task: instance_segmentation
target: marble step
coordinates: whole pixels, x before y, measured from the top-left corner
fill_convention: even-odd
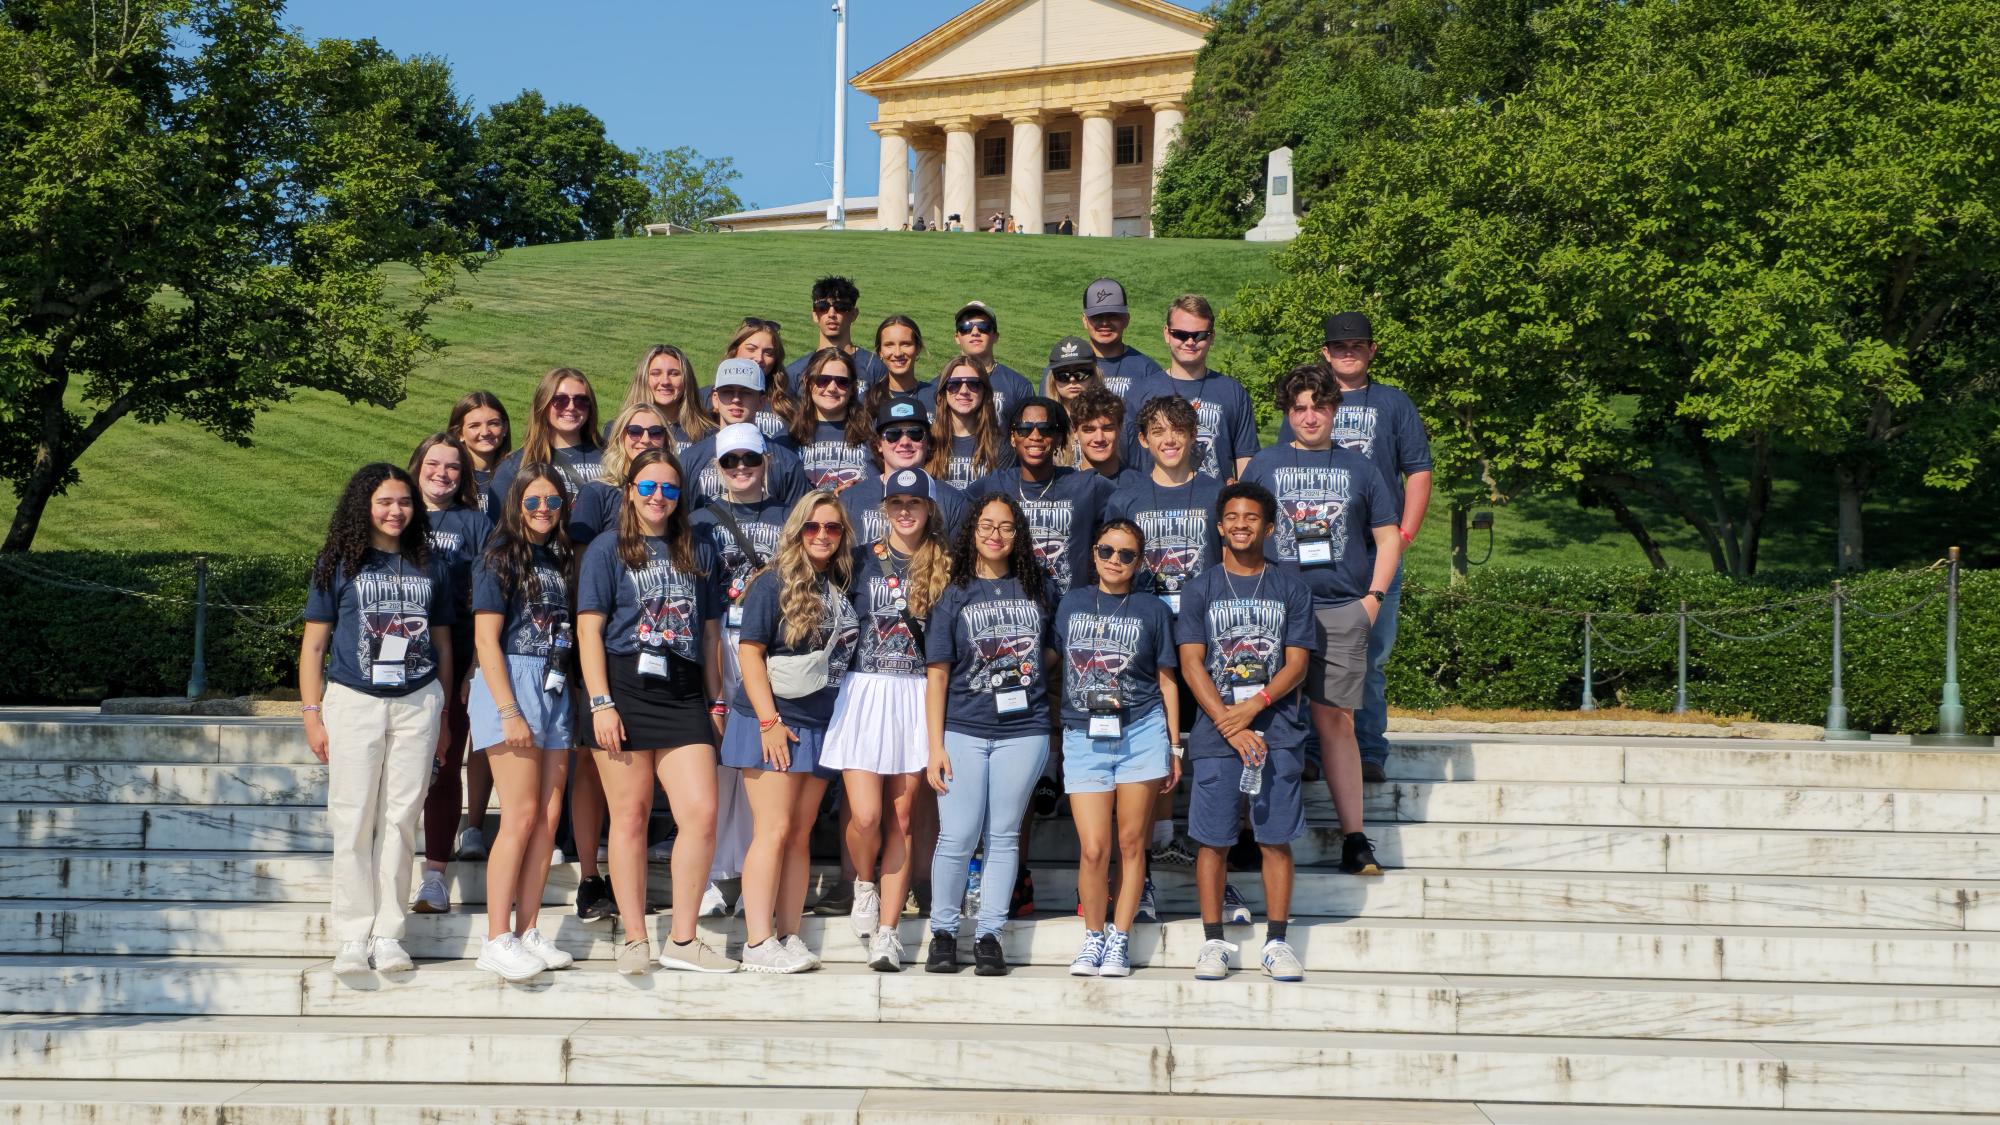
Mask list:
[[[212,806],[263,805],[325,807],[326,766],[317,763],[271,764],[38,760],[34,761],[0,761],[0,792],[15,802]]]
[[[1380,878],[1356,878],[1322,866],[1298,868],[1291,912],[1301,915],[1662,923],[1689,925],[1794,926],[1967,930],[2000,930],[2000,882],[1979,880],[1745,876],[1711,877],[1672,874],[1424,868],[1393,869]],[[241,852],[125,852],[62,854],[32,850],[0,850],[0,884],[13,897],[147,901],[319,902],[329,898],[328,859],[325,855]],[[1056,911],[1075,903],[1075,868],[1061,865],[1035,868],[1038,905]],[[1186,915],[1196,907],[1192,871],[1164,869],[1154,875],[1161,911]],[[453,902],[484,902],[484,864],[453,863],[448,876]],[[543,902],[556,903],[573,897],[578,867],[564,863],[553,868]],[[1256,911],[1262,909],[1261,878],[1253,872],[1230,876]],[[650,895],[663,903],[671,888],[666,864],[649,866]],[[812,891],[838,875],[837,867],[814,867]]]
[[[270,1080],[455,1084],[712,1085],[1054,1091],[1118,1094],[1316,1097],[1962,1113],[1988,1110],[2000,1085],[2000,1048],[1617,1040],[1592,1038],[1164,1028],[1141,1025],[1058,1026],[976,1023],[818,1023],[787,1021],[469,1019],[454,1017],[16,1016],[0,1019],[0,1079],[250,1082]]]
[[[1442,782],[1398,781],[1367,785],[1365,813],[1369,821],[1491,823],[1678,828],[1785,829],[1819,831],[2000,833],[2000,794],[1952,791],[1670,784],[1524,782],[1463,780]],[[1324,824],[1337,822],[1325,784],[1305,786],[1307,818]]]
[[[139,762],[305,764],[314,762],[297,719],[225,719],[152,716],[110,716],[81,712],[44,712],[37,716],[0,718],[0,761],[31,762]]]
[[[1255,970],[1255,944],[1239,953],[1239,971],[1224,982],[1195,981],[1186,969],[1147,968],[1126,979],[1077,979],[1062,966],[1021,967],[1003,989],[969,974],[885,973],[849,962],[795,977],[717,976],[661,972],[645,978],[620,977],[608,961],[589,961],[523,985],[508,985],[464,960],[421,963],[416,973],[336,978],[325,960],[269,958],[0,957],[0,1012],[101,1015],[425,1016],[445,1011],[472,1018],[766,1020],[947,1023],[972,1010],[994,1024],[1133,1025],[1156,1021],[1175,1028],[1502,1035],[1575,1035],[1620,1039],[1669,1039],[1980,1046],[2000,1039],[2000,989],[1909,986],[1647,982],[1429,974],[1316,973],[1296,984],[1276,984]]]

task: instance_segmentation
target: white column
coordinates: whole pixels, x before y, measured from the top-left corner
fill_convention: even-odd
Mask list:
[[[1010,209],[1019,229],[1036,234],[1042,233],[1044,220],[1044,167],[1045,163],[1043,119],[1040,112],[1010,115],[1008,119],[1013,127],[1010,157],[1011,164]]]
[[[869,126],[880,137],[880,156],[877,215],[880,227],[885,230],[900,230],[909,219],[909,165],[906,126],[899,122],[876,122]]]
[[[979,217],[975,214],[977,207],[975,170],[976,149],[972,117],[953,117],[940,119],[937,123],[945,132],[943,210],[947,223],[949,215],[958,214],[963,227],[968,230],[976,229]]]
[[[1177,138],[1185,116],[1184,106],[1174,101],[1152,103],[1151,108],[1154,115],[1152,153],[1152,173],[1146,210],[1148,217],[1149,236],[1152,232],[1150,217],[1152,213],[1153,193],[1157,192],[1159,176],[1171,147]]]
[[[1082,236],[1109,237],[1113,232],[1113,172],[1115,152],[1115,136],[1112,118],[1113,108],[1109,103],[1094,103],[1075,107],[1082,121],[1080,180],[1077,233]]]
[[[938,226],[942,214],[943,146],[936,136],[916,142],[915,211],[932,230]]]

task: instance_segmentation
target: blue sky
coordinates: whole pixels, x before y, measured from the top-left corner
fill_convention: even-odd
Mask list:
[[[830,195],[834,21],[828,0],[738,0],[731,4],[673,0],[575,0],[563,5],[504,0],[292,0],[284,18],[310,37],[373,38],[400,55],[431,54],[450,60],[460,94],[479,110],[534,87],[550,100],[582,104],[604,120],[609,137],[627,150],[691,145],[708,156],[731,156],[744,177],[734,185],[745,201],[768,207]],[[872,65],[971,5],[972,0],[849,0],[849,76]],[[877,184],[878,147],[865,125],[874,118],[875,100],[849,90],[846,185],[850,196],[873,195]]]

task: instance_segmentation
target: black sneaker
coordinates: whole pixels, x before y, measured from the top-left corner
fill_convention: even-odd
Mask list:
[[[1036,781],[1032,795],[1032,803],[1034,811],[1038,816],[1047,817],[1052,816],[1056,811],[1063,792],[1054,780],[1045,776]]]
[[[582,922],[594,922],[607,917],[614,912],[615,902],[607,879],[601,876],[586,876],[579,882],[575,902],[576,916]]]
[[[1034,896],[1034,887],[1031,873],[1024,865],[1017,876],[1010,901],[1009,917],[1015,919],[1025,919],[1031,917],[1035,911]]]
[[[1363,833],[1355,832],[1345,835],[1342,844],[1342,856],[1339,869],[1343,874],[1372,876],[1383,874],[1372,848],[1372,843]]]
[[[1006,976],[1009,971],[997,936],[988,934],[977,937],[975,944],[975,976]]]
[[[931,973],[956,973],[962,968],[957,959],[955,935],[939,931],[932,931],[924,971]]]
[[[914,881],[904,913],[905,917],[928,916],[931,908],[931,884],[929,880]]]
[[[1380,783],[1387,781],[1385,763],[1369,759],[1363,759],[1361,764],[1362,776],[1365,783]]]
[[[810,912],[818,916],[849,916],[853,911],[853,881],[844,879],[836,881],[832,887],[815,902]]]

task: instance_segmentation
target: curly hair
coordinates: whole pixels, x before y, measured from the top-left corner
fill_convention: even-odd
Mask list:
[[[1343,396],[1337,380],[1329,365],[1321,358],[1294,367],[1286,374],[1278,379],[1275,385],[1275,402],[1280,416],[1288,413],[1300,394],[1310,392],[1314,394],[1316,405],[1337,410]]]
[[[952,570],[945,534],[946,523],[937,501],[926,498],[926,519],[919,533],[919,546],[911,553],[909,564],[908,612],[915,619],[921,620],[927,617],[948,584]],[[886,523],[889,498],[885,498],[881,507]],[[879,545],[889,546],[889,536],[886,532]]]
[[[667,517],[665,533],[671,565],[684,576],[696,576],[704,573],[698,565],[688,514],[692,488],[675,454],[663,447],[646,451],[627,465],[619,485],[623,498],[618,515],[617,548],[620,559],[627,568],[635,571],[642,570],[648,565],[650,554],[645,543],[635,498],[623,495],[630,490],[642,471],[656,464],[664,464],[672,469],[682,496]]]
[[[412,500],[412,515],[399,536],[398,556],[416,567],[427,567],[430,558],[428,520],[419,488],[407,471],[386,462],[375,462],[360,467],[347,482],[330,519],[326,539],[315,561],[311,579],[313,588],[330,593],[337,573],[351,576],[360,570],[373,543],[372,498],[377,489],[388,481],[400,482],[408,489]]]
[[[801,372],[798,405],[790,421],[789,434],[801,449],[812,444],[821,417],[818,405],[812,396],[812,379],[825,371],[828,366],[836,362],[844,367],[851,380],[845,422],[845,436],[850,443],[863,444],[855,438],[855,429],[859,413],[855,405],[859,397],[858,380],[852,359],[838,348],[829,347],[817,350],[809,356]]]
[[[952,546],[950,565],[950,582],[961,587],[968,587],[976,574],[977,550],[976,543],[977,525],[982,515],[995,505],[1004,506],[1015,527],[1014,541],[1008,559],[1010,574],[1018,580],[1028,597],[1039,604],[1046,604],[1048,580],[1035,556],[1031,528],[1018,502],[1007,493],[990,493],[976,500],[964,516]]]
[[[1144,435],[1155,421],[1164,421],[1173,430],[1183,433],[1191,438],[1199,433],[1199,417],[1191,402],[1182,395],[1176,393],[1150,399],[1141,408],[1137,416],[1136,427],[1137,434]]]
[[[532,564],[534,546],[521,504],[529,485],[539,480],[554,486],[557,499],[565,498],[567,485],[561,475],[549,464],[531,464],[523,467],[514,479],[498,512],[494,528],[486,543],[482,558],[506,596],[512,598],[524,577],[528,584],[528,602],[533,603],[544,601],[538,572]],[[554,558],[573,601],[577,553],[566,529],[566,519],[559,515],[554,527],[543,544]]]
[[[815,489],[802,496],[790,510],[779,536],[779,546],[772,561],[759,570],[752,580],[767,573],[780,584],[779,603],[784,643],[796,647],[816,633],[828,607],[817,581],[823,574],[835,591],[835,596],[844,598],[852,580],[852,530],[848,525],[846,512],[836,493],[829,489]],[[841,517],[842,532],[838,548],[823,572],[816,571],[805,552],[803,526],[821,506],[831,506]]]
[[[687,442],[699,441],[718,427],[701,406],[699,390],[692,363],[680,348],[666,344],[652,344],[642,353],[637,364],[633,381],[622,406],[627,408],[637,405],[659,406],[670,427],[677,427]],[[676,361],[682,373],[683,390],[679,400],[670,406],[663,406],[654,400],[648,376],[653,361],[663,356]]]
[[[933,478],[941,480],[946,477],[952,456],[955,412],[950,408],[945,384],[958,369],[967,368],[977,375],[981,384],[980,401],[966,425],[974,439],[973,464],[976,476],[983,476],[998,469],[1004,444],[994,405],[992,387],[986,369],[972,356],[961,354],[947,362],[938,379],[932,443],[933,449],[927,468]]]
[[[1126,455],[1123,427],[1125,412],[1125,401],[1099,382],[1086,387],[1084,391],[1067,403],[1067,413],[1073,439],[1058,451],[1057,463],[1085,467],[1087,460],[1075,436],[1085,422],[1100,418],[1108,419],[1113,427],[1113,454],[1121,458]]]

